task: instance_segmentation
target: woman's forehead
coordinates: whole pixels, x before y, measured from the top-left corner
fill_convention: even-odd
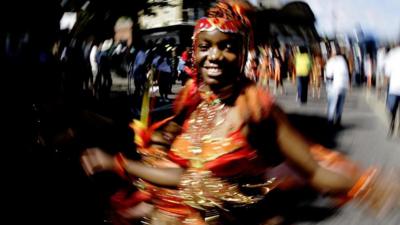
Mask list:
[[[218,41],[222,41],[229,40],[238,41],[240,36],[236,33],[234,33],[222,32],[216,29],[215,30],[209,31],[202,31],[198,34],[198,38],[199,40]]]

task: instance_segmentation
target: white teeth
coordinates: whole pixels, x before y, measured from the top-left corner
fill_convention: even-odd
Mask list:
[[[207,68],[207,73],[210,75],[220,75],[222,72],[223,71],[219,68]]]

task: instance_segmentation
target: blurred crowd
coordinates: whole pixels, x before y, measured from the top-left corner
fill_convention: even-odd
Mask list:
[[[145,42],[141,37],[133,32],[134,22],[128,17],[121,17],[116,22],[114,28],[114,37],[110,39],[100,40],[92,35],[82,42],[75,39],[62,39],[55,44],[53,48],[54,59],[61,65],[64,82],[61,89],[71,96],[81,93],[92,96],[101,101],[109,98],[113,92],[123,92],[130,96],[134,96],[137,104],[133,108],[133,117],[140,117],[140,106],[141,98],[145,92],[149,92],[151,96],[159,96],[159,102],[169,102],[173,84],[184,83],[192,74],[192,67],[191,46],[182,46],[171,36]],[[255,54],[257,65],[253,65],[259,85],[275,94],[286,94],[284,80],[290,80],[297,88],[296,100],[301,104],[306,104],[309,88],[312,98],[320,99],[322,89],[327,89],[328,103],[328,119],[335,123],[340,121],[345,95],[344,91],[354,86],[359,87],[365,87],[367,97],[373,94],[383,101],[387,102],[388,109],[391,113],[391,127],[389,132],[393,133],[395,119],[399,101],[390,95],[398,96],[397,90],[389,92],[389,80],[394,87],[399,80],[390,76],[392,66],[388,56],[396,50],[395,45],[382,45],[378,47],[367,43],[351,42],[344,42],[340,40],[325,40],[315,43],[286,43],[278,39],[260,42],[256,49]],[[327,64],[333,56],[343,58],[342,62],[336,62],[327,69]],[[338,94],[333,98],[331,87],[333,83]],[[333,76],[348,77],[333,79]],[[343,68],[338,73],[338,68]]]

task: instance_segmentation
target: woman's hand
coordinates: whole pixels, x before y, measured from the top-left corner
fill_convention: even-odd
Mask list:
[[[99,148],[89,148],[85,150],[81,156],[81,164],[87,175],[92,175],[97,172],[113,170],[115,167],[115,162],[114,157],[106,153]]]
[[[98,148],[87,148],[83,153],[81,157],[81,164],[87,175],[92,175],[95,173],[103,171],[114,171],[121,175],[121,171],[126,175],[133,176],[153,183],[158,185],[169,186],[176,186],[179,184],[180,180],[183,170],[177,166],[165,168],[159,168],[143,164],[142,162],[128,159],[123,157],[120,160],[118,156],[115,157],[106,153]]]
[[[154,207],[154,206],[146,202],[141,202],[133,207],[131,207],[126,209],[120,210],[117,211],[118,215],[120,215],[122,218],[130,220],[140,219],[144,217],[146,217],[150,218],[152,211],[153,213]]]

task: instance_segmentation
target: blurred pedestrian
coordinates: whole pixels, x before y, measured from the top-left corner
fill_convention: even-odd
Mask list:
[[[398,43],[396,47],[390,50],[385,61],[385,67],[386,83],[389,83],[389,87],[387,101],[387,106],[389,111],[391,115],[390,119],[389,136],[391,136],[394,132],[395,126],[396,116],[399,110],[400,94],[400,43]],[[400,136],[400,121],[398,126],[399,132]]]
[[[297,86],[297,98],[300,103],[301,104],[305,104],[307,103],[308,91],[309,79],[311,71],[312,65],[312,60],[308,52],[308,50],[306,46],[301,46],[299,47],[299,51],[300,52],[295,55],[295,70]]]
[[[340,49],[337,45],[333,45],[331,49],[331,55],[326,64],[325,71],[325,79],[327,95],[327,100],[328,108],[327,106],[328,120],[329,125],[340,125],[343,109],[345,101],[346,93],[350,86],[350,76],[347,62],[345,57],[341,54]]]

